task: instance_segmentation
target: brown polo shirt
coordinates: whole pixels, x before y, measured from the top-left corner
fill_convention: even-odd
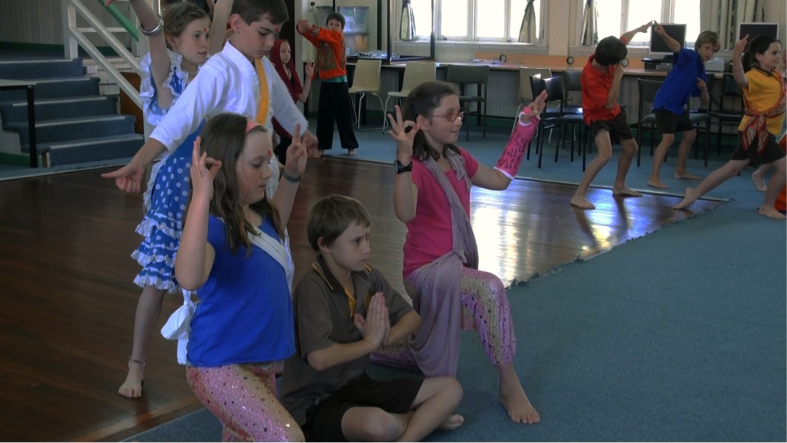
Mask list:
[[[350,302],[342,286],[325,265],[320,254],[312,268],[299,282],[293,294],[296,353],[285,362],[281,401],[301,427],[305,421],[305,414],[308,407],[336,392],[350,380],[365,372],[369,362],[369,355],[318,372],[308,364],[307,356],[312,352],[328,348],[335,344],[345,344],[360,341],[363,337],[355,325],[350,310]],[[379,271],[369,266],[363,271],[352,273],[356,300],[354,312],[365,316],[369,298],[377,292],[383,292],[392,326],[401,318],[413,309],[408,302],[392,288]]]

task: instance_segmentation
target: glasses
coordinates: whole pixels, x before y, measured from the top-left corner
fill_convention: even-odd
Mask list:
[[[467,110],[466,108],[462,108],[457,111],[451,111],[445,114],[439,115],[433,113],[432,117],[446,118],[445,119],[450,122],[456,122],[457,118],[463,120],[464,115],[466,114]]]

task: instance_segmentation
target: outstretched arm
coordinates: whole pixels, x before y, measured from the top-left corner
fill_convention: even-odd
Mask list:
[[[646,32],[650,27],[653,22],[649,22],[641,26],[632,30],[628,31],[621,35],[620,39],[624,41],[625,44],[629,44],[633,38],[636,34],[642,32]]]
[[[679,52],[681,48],[681,44],[668,35],[664,29],[660,24],[654,24],[653,27],[652,32],[654,32],[660,36],[673,53],[675,52]]]

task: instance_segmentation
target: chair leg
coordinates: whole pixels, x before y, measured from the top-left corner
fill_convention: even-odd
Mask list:
[[[540,169],[542,165],[543,147],[544,138],[543,135],[539,138],[537,146],[538,154],[538,163],[537,167]]]
[[[710,120],[706,120],[705,131],[706,135],[705,146],[705,152],[704,165],[707,169],[709,157],[710,143],[711,133],[711,129]]]

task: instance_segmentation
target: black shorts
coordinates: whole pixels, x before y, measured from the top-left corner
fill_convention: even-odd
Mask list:
[[[676,115],[669,111],[662,109],[654,110],[656,121],[656,125],[659,131],[663,134],[674,134],[678,132],[690,131],[694,129],[690,119],[689,111],[685,111],[679,116]]]
[[[767,142],[761,154],[758,154],[756,146],[758,142],[756,138],[749,149],[743,149],[741,142],[731,156],[731,160],[750,160],[753,165],[758,166],[765,164],[771,163],[785,157],[785,153],[779,145],[775,138],[772,134],[769,134]],[[741,139],[742,134],[739,130],[739,139]]]
[[[604,130],[608,132],[612,143],[617,143],[623,140],[628,140],[634,138],[627,120],[626,112],[622,110],[619,115],[609,120],[598,120],[591,122],[591,131],[594,139],[600,131]]]
[[[423,383],[422,379],[403,378],[383,381],[373,379],[364,374],[352,380],[345,386],[333,394],[307,409],[306,414],[306,422],[302,428],[307,441],[347,441],[342,430],[342,418],[348,410],[354,407],[376,407],[390,413],[401,414],[409,411]]]

